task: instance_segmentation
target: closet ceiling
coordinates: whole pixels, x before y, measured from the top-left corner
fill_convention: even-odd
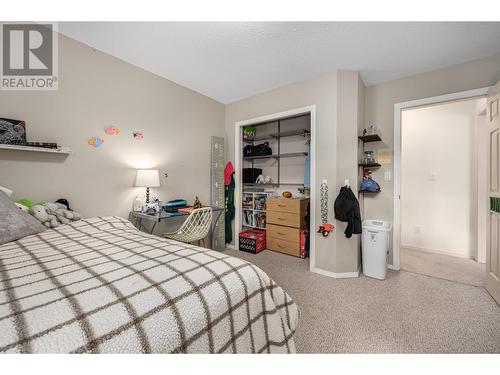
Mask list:
[[[129,22],[115,23],[59,23],[59,31],[72,38],[224,103],[228,103],[293,82],[299,81],[338,69],[359,70],[366,85],[371,85],[500,53],[500,23],[449,22],[427,23],[400,23],[304,22],[221,23],[205,22],[185,23],[175,22],[163,23]]]

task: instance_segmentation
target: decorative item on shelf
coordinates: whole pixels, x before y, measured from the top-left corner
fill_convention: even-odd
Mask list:
[[[24,121],[4,118],[0,118],[0,144],[23,145],[26,143],[26,125]]]
[[[373,124],[372,124],[370,125],[369,125],[368,129],[365,129],[363,135],[373,135],[377,134],[377,126]]]
[[[363,192],[380,192],[381,190],[379,185],[372,177],[372,171],[370,170],[365,170],[360,187],[360,191]]]
[[[96,148],[100,147],[104,141],[102,138],[96,137],[92,137],[88,139],[88,144]]]
[[[372,164],[376,163],[375,154],[375,152],[373,151],[364,151],[364,158],[363,162],[366,164]]]
[[[271,177],[269,176],[259,175],[256,181],[257,184],[272,184],[273,181]]]
[[[254,126],[244,126],[243,129],[243,138],[246,139],[251,139],[255,138],[256,134],[256,127]]]
[[[57,143],[41,142],[25,142],[24,146],[35,147],[52,149],[56,149],[58,148],[58,144]]]
[[[133,136],[135,140],[143,140],[144,137],[142,132],[137,131],[133,131]]]
[[[288,191],[284,191],[282,194],[283,197],[286,198],[292,198],[292,193]]]
[[[150,193],[150,188],[155,187],[160,187],[159,171],[155,169],[149,169],[147,170],[143,169],[141,170],[137,170],[135,185],[137,187],[146,187],[146,198],[145,203],[150,203],[149,199]]]
[[[120,133],[120,129],[117,127],[109,127],[105,129],[105,133],[108,135],[118,135]]]
[[[298,189],[297,189],[300,195],[304,197],[309,197],[310,195],[310,189],[309,187],[301,186],[303,187],[298,187]]]
[[[199,196],[196,196],[193,206],[194,209],[197,209],[202,208],[202,205],[198,197]]]

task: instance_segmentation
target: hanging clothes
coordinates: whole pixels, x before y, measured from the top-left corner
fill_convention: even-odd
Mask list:
[[[308,144],[308,148],[307,153],[305,160],[304,180],[304,187],[306,188],[310,188],[311,186],[310,180],[311,164],[310,152],[311,152],[310,148],[310,144]]]
[[[224,173],[225,195],[225,243],[231,243],[233,235],[232,232],[232,222],[235,216],[234,196],[235,186],[234,175],[235,171],[233,166],[231,162],[228,162],[225,168]]]
[[[343,186],[340,190],[340,192],[334,203],[335,218],[340,221],[349,223],[348,224],[344,233],[347,238],[350,238],[354,232],[354,234],[361,234],[362,230],[362,224],[359,203],[356,197],[349,186]]]

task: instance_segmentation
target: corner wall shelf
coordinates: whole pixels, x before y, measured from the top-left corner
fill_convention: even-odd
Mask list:
[[[376,168],[381,167],[381,164],[377,163],[362,163],[358,164],[359,167],[366,168]]]
[[[365,143],[372,142],[382,141],[379,135],[377,134],[370,134],[372,135],[368,135],[358,136],[358,139]]]
[[[37,147],[17,145],[5,144],[0,144],[0,149],[11,150],[23,151],[38,152],[58,154],[67,154],[65,155],[73,154],[73,152],[70,148],[62,146],[55,149],[49,148]]]

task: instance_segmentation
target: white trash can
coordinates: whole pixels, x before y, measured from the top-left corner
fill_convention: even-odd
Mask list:
[[[388,253],[389,235],[392,227],[390,223],[386,221],[374,220],[364,220],[362,224],[362,261],[363,273],[367,276],[382,280],[386,278],[387,260]]]

